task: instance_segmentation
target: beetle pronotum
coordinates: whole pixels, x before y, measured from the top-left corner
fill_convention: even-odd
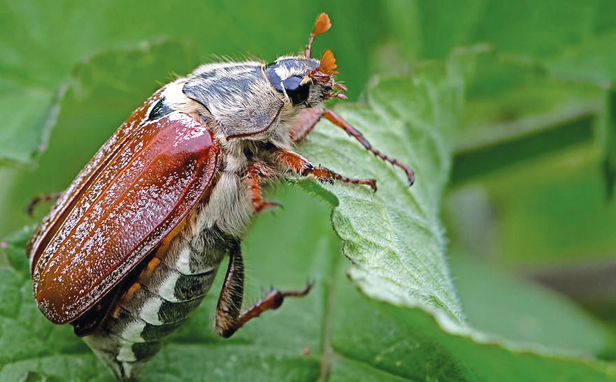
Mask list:
[[[309,133],[322,117],[345,131],[376,156],[403,169],[412,185],[415,176],[409,167],[373,148],[360,132],[322,104],[330,98],[344,98],[345,87],[335,81],[336,60],[328,49],[319,60],[310,57],[313,39],[330,28],[329,16],[321,14],[317,20],[304,55],[284,56],[269,64],[254,61],[204,64],[186,77],[163,86],[125,121],[60,196],[31,239],[28,247],[35,297],[41,311],[54,324],[73,324],[75,330],[111,369],[119,380],[137,380],[143,364],[157,352],[163,341],[200,303],[211,285],[223,256],[230,255],[229,265],[217,306],[216,331],[225,338],[266,310],[279,308],[285,297],[306,295],[310,288],[287,292],[274,290],[253,306],[241,312],[244,273],[239,240],[254,213],[276,204],[261,198],[261,184],[292,174],[322,181],[338,181],[368,186],[376,191],[376,180],[348,178],[322,167],[316,167],[292,149],[295,144]]]

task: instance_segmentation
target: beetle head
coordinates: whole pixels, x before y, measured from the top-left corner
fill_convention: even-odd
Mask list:
[[[330,98],[335,97],[343,98],[345,97],[335,92],[336,89],[346,90],[334,81],[335,67],[335,59],[332,53],[328,50],[324,54],[321,60],[316,60],[311,58],[297,57],[281,57],[273,63],[266,66],[266,75],[269,81],[278,92],[285,95],[287,99],[291,102],[293,106],[308,107],[313,107]]]
[[[344,86],[334,81],[334,75],[338,73],[335,69],[337,68],[335,56],[330,50],[325,51],[320,60],[311,58],[311,47],[315,37],[325,32],[332,26],[328,14],[322,13],[317,19],[303,57],[281,57],[273,63],[266,66],[266,74],[269,81],[278,92],[285,94],[294,106],[313,107],[330,98],[347,98],[337,90],[346,91]]]

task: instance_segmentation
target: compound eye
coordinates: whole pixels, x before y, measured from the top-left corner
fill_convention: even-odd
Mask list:
[[[302,78],[298,76],[291,76],[283,81],[283,85],[287,94],[291,100],[294,105],[298,105],[306,102],[308,99],[310,88],[310,84],[308,83],[300,85]]]

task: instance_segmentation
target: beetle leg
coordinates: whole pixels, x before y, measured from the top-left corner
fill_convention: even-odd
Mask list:
[[[332,171],[324,167],[316,167],[305,158],[294,152],[278,149],[275,154],[278,161],[300,176],[311,176],[322,182],[326,181],[331,183],[335,180],[347,183],[368,185],[370,187],[376,192],[377,189],[376,180],[372,179],[359,179],[346,177]]]
[[[408,166],[374,148],[363,135],[363,134],[331,110],[320,108],[308,108],[301,111],[296,120],[295,124],[290,127],[290,136],[294,142],[299,142],[311,132],[322,117],[324,117],[335,125],[343,129],[346,133],[360,142],[364,148],[383,160],[392,164],[404,170],[408,178],[411,185],[414,183],[415,176],[413,170]]]
[[[291,139],[295,142],[299,142],[311,132],[314,128],[322,116],[324,111],[323,107],[316,107],[314,108],[308,108],[301,110],[295,120],[294,124],[290,128],[290,133]]]
[[[273,170],[263,162],[258,162],[248,167],[247,174],[250,185],[252,201],[255,211],[258,213],[262,212],[264,209],[274,207],[283,207],[280,203],[264,200],[262,197],[262,188],[260,183],[261,179],[268,178],[274,174]]]
[[[303,297],[307,295],[312,287],[312,284],[307,284],[305,288],[301,290],[289,291],[281,291],[275,288],[269,291],[266,296],[250,307],[232,322],[232,325],[227,326],[223,332],[218,333],[225,338],[228,338],[233,335],[236,331],[242,327],[249,321],[260,316],[265,311],[278,309],[283,304],[285,297]]]
[[[235,327],[237,319],[240,315],[243,298],[244,278],[244,267],[241,254],[241,248],[239,238],[232,245],[229,254],[229,263],[219,298],[216,311],[216,332],[220,335],[226,338],[230,337],[237,329]]]
[[[232,246],[230,253],[230,258],[226,276],[223,285],[217,306],[216,321],[216,330],[218,334],[225,338],[229,338],[239,329],[245,325],[248,321],[261,315],[264,311],[278,309],[281,305],[286,297],[302,297],[306,295],[311,288],[310,284],[300,291],[281,291],[274,289],[268,293],[265,297],[240,314],[243,297],[244,277],[244,267],[241,254],[241,249],[239,239]]]
[[[337,126],[341,128],[350,136],[354,138],[367,150],[384,161],[388,162],[402,169],[407,175],[410,185],[414,183],[415,176],[413,170],[408,166],[395,159],[390,157],[376,149],[370,144],[360,131],[356,129],[342,118],[329,109],[325,109],[322,116]]]
[[[55,193],[50,193],[36,196],[29,202],[25,209],[26,213],[31,217],[33,216],[34,210],[39,204],[52,201],[56,201],[64,192],[53,192]]]

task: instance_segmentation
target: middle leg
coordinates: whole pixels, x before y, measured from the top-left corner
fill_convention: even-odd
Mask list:
[[[305,138],[314,128],[321,118],[324,118],[343,130],[351,137],[358,141],[364,148],[382,160],[400,168],[404,171],[409,181],[410,186],[414,183],[415,175],[412,168],[394,158],[387,155],[383,152],[378,150],[364,137],[362,133],[333,111],[322,107],[304,109],[301,111],[294,125],[290,129],[291,138],[294,142],[298,142]]]

